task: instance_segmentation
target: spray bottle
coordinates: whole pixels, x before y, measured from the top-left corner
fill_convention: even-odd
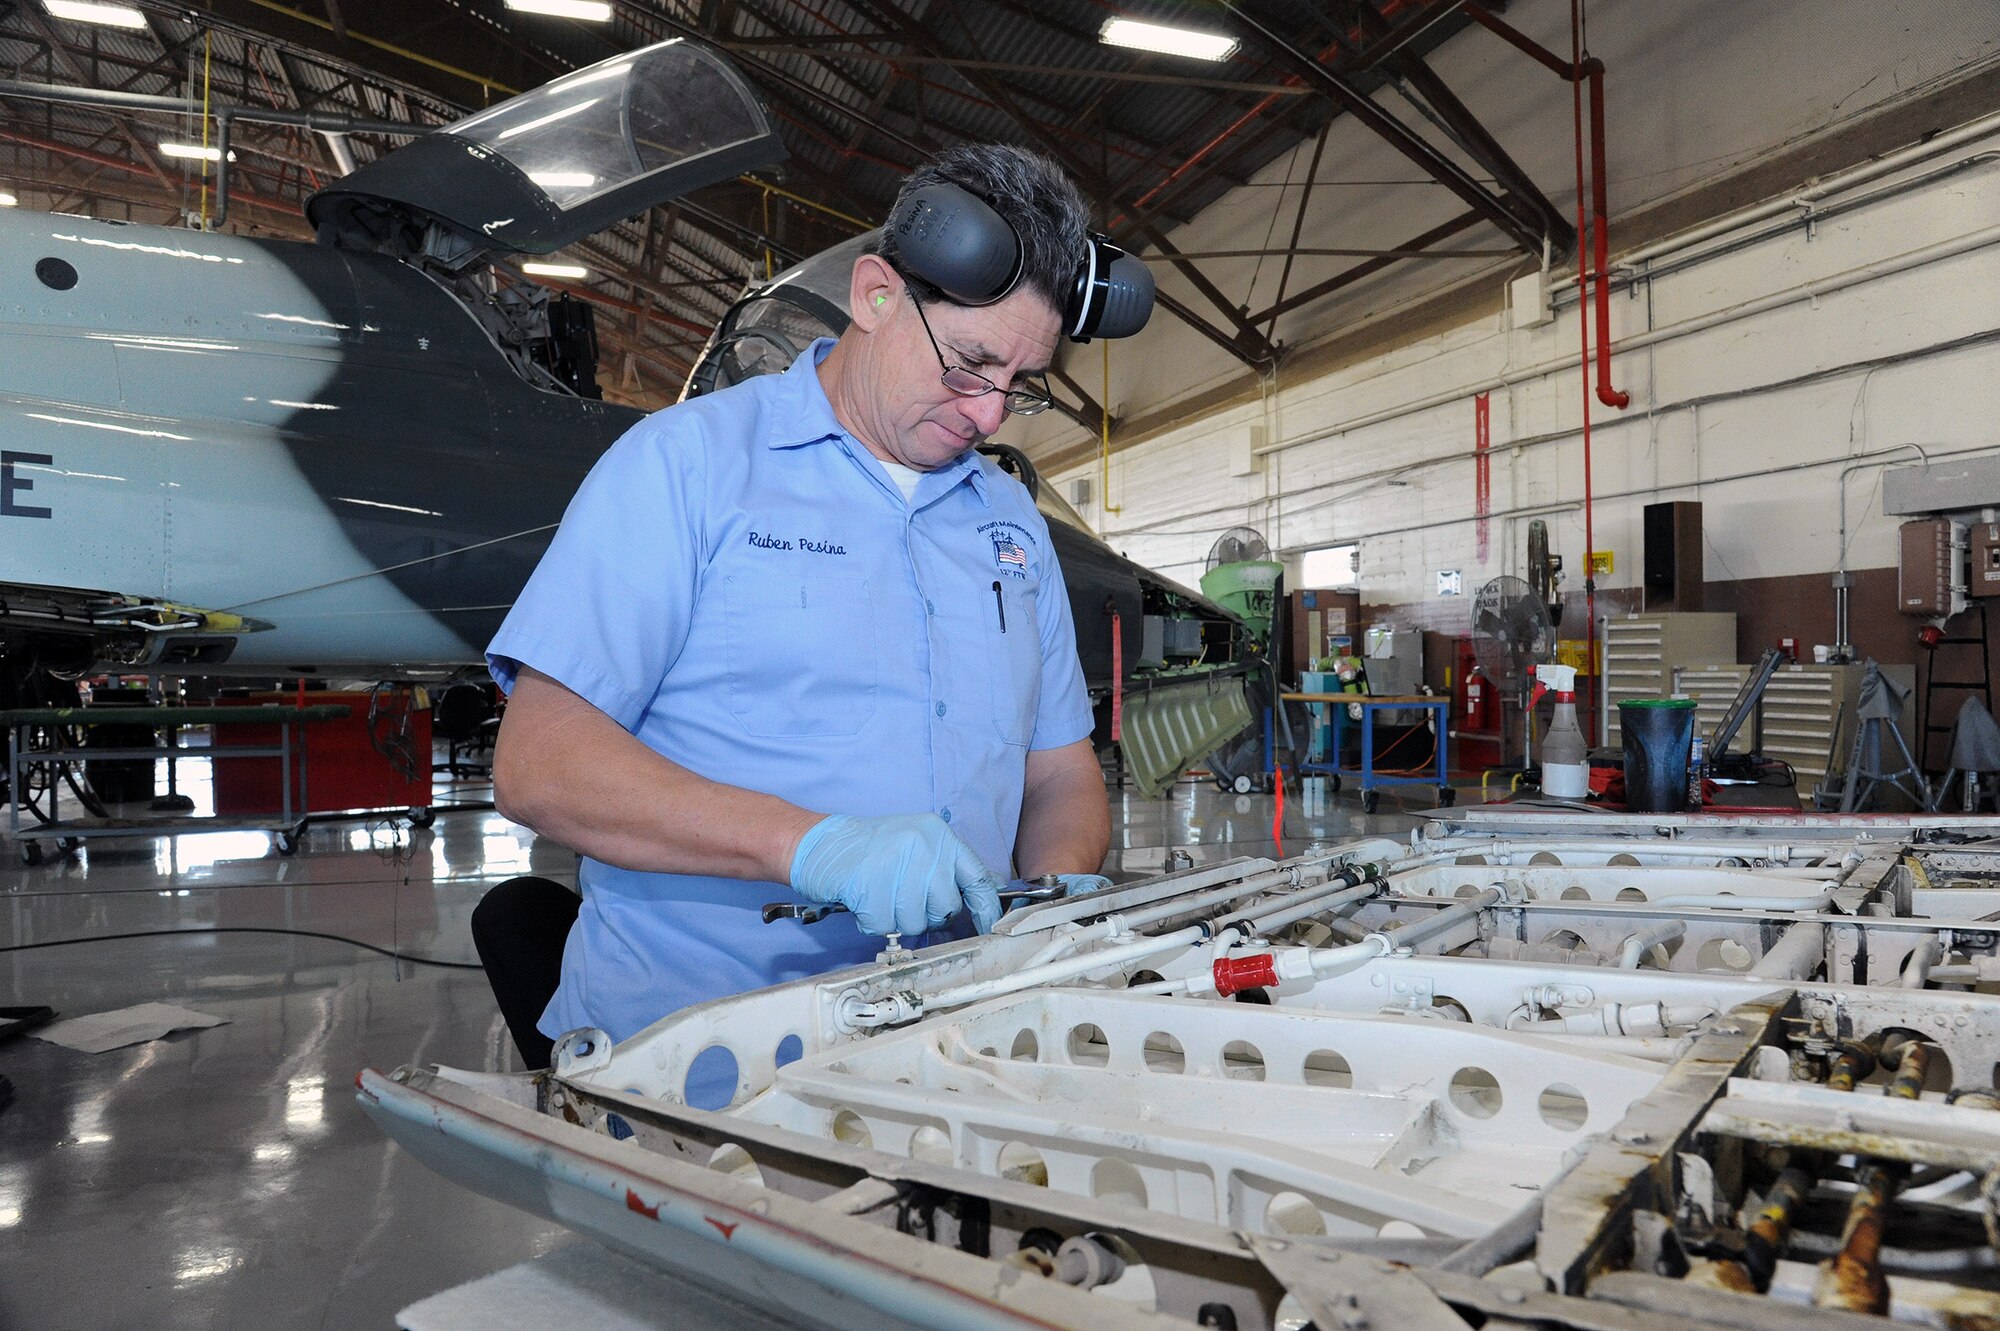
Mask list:
[[[1575,668],[1544,663],[1535,667],[1539,685],[1534,696],[1537,702],[1544,692],[1554,691],[1556,699],[1551,723],[1543,739],[1541,756],[1542,792],[1551,798],[1585,799],[1589,792],[1588,749],[1577,722],[1575,706]]]

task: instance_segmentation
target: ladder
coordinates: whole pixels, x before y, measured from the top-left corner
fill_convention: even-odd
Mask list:
[[[1939,733],[1949,737],[1955,723],[1956,711],[1941,724],[1934,709],[1934,694],[1940,691],[1979,692],[1990,712],[1993,706],[1987,603],[1982,601],[1977,604],[1978,628],[1976,636],[1961,635],[1941,637],[1923,657],[1923,683],[1916,722],[1919,766],[1926,772],[1933,770],[1928,759],[1932,736]],[[1979,673],[1976,681],[1951,678],[1938,679],[1938,649],[1955,646],[1977,646],[1979,650]]]

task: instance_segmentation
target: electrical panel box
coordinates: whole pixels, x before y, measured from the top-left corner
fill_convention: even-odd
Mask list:
[[[1920,616],[1940,616],[1950,613],[1953,578],[1953,545],[1950,519],[1928,518],[1907,522],[1901,526],[1898,574],[1898,608],[1902,613]]]
[[[1976,597],[2000,596],[2000,523],[1981,523],[1973,526],[1970,535],[1970,551],[1971,571],[1969,581],[1969,594]]]

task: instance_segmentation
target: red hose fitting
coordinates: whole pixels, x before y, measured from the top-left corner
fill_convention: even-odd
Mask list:
[[[1212,973],[1215,990],[1219,996],[1228,997],[1242,990],[1275,987],[1278,981],[1273,954],[1263,953],[1240,957],[1222,957],[1213,962]]]

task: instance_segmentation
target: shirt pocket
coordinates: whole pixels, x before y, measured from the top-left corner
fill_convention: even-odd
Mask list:
[[[996,684],[994,712],[1001,737],[1008,744],[1027,746],[1032,738],[1039,709],[1039,696],[1043,664],[1037,610],[1038,586],[1018,578],[996,579],[986,608],[991,651],[988,659],[1006,668]]]
[[[730,709],[749,735],[772,738],[850,736],[859,733],[873,719],[877,704],[878,649],[870,584],[866,579],[840,576],[753,577],[733,574],[724,580],[729,658],[727,673]]]

